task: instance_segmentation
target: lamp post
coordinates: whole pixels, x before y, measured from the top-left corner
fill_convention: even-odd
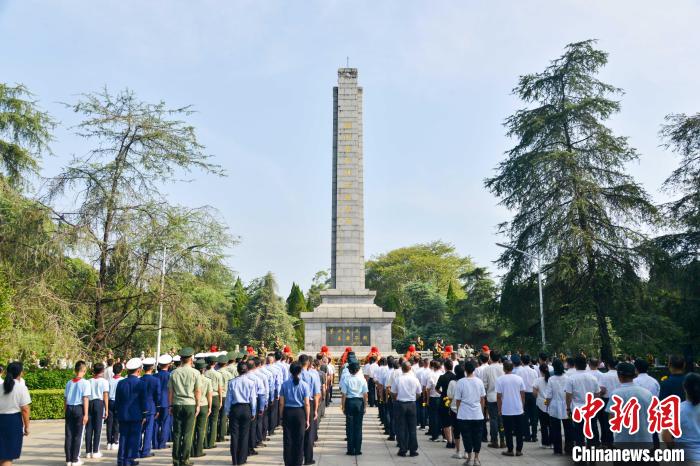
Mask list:
[[[159,301],[159,308],[158,329],[157,340],[156,359],[160,357],[161,351],[162,329],[163,305],[164,296],[165,274],[167,251],[167,245],[163,249],[163,254],[161,268],[160,286]]]
[[[540,324],[541,328],[541,339],[542,349],[545,349],[546,345],[544,320],[543,299],[543,294],[541,274],[541,261],[540,254],[535,255],[502,243],[496,243],[497,246],[514,251],[529,257],[535,260],[537,265],[537,271],[539,295]]]

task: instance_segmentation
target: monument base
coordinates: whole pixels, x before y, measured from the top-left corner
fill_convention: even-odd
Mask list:
[[[300,313],[305,325],[305,352],[318,352],[322,346],[326,345],[333,354],[342,353],[347,346],[352,347],[359,357],[364,357],[370,350],[371,346],[376,346],[382,354],[387,354],[393,352],[391,345],[391,326],[396,314],[392,312],[385,312],[378,306],[373,303],[376,292],[369,290],[357,290],[349,291],[332,289],[321,291],[322,303],[312,312],[306,312]]]

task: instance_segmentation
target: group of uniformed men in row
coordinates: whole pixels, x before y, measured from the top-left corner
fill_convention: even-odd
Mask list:
[[[206,456],[205,450],[214,448],[229,435],[233,465],[245,464],[249,455],[253,455],[282,422],[280,397],[284,382],[291,379],[289,369],[294,360],[288,347],[271,355],[256,356],[250,346],[247,353],[210,354],[203,358],[196,358],[193,348],[183,348],[175,358],[166,354],[157,358],[132,358],[122,367],[120,362],[106,368],[100,362],[93,366],[93,378],[84,379],[88,367],[82,360],[75,364],[76,377],[66,384],[66,404],[67,414],[65,449],[67,466],[78,466],[84,464],[80,458],[80,445],[85,431],[87,458],[102,458],[99,448],[102,421],[106,416],[107,434],[107,449],[118,449],[117,462],[119,466],[139,465],[138,459],[153,456],[152,450],[166,448],[168,442],[172,442],[173,466],[188,466],[193,464],[191,459]],[[329,356],[319,354],[316,359],[302,355],[298,362],[304,370],[302,377],[310,391],[308,407],[309,425],[303,432],[304,444],[286,446],[300,450],[286,464],[314,464],[313,448],[317,438],[319,421],[331,399],[333,369]],[[288,407],[292,409],[293,401],[288,400]],[[121,375],[123,368],[127,373],[126,378]]]

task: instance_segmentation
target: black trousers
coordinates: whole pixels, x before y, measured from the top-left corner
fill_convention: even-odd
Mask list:
[[[482,434],[483,426],[484,428],[483,420],[479,419],[480,420],[458,420],[458,429],[462,438],[465,453],[479,453],[481,449]]]
[[[523,423],[523,430],[522,430],[524,438],[529,441],[533,441],[537,436],[538,410],[536,403],[536,398],[532,392],[526,392],[524,398],[524,413],[522,421]]]
[[[541,446],[551,446],[550,435],[550,417],[548,413],[537,408],[541,434]]]
[[[489,431],[490,435],[491,443],[497,444],[499,439],[504,441],[503,425],[503,421],[501,416],[499,415],[497,402],[487,402],[487,406],[489,417]]]
[[[315,399],[311,397],[310,402],[310,425],[309,429],[304,432],[303,445],[304,458],[304,462],[310,463],[309,462],[313,461],[314,453],[314,443],[316,439],[318,422],[314,421],[315,404]],[[285,413],[287,411],[285,408]]]
[[[362,445],[362,425],[364,414],[364,400],[361,398],[347,398],[345,401],[346,431],[347,443],[347,452],[354,454],[360,453]]]
[[[305,450],[305,439],[307,431],[306,429],[306,417],[304,408],[291,408],[285,407],[283,413],[283,456],[285,466],[300,466],[304,462]]]
[[[441,428],[439,411],[441,399],[440,397],[430,397],[429,400],[428,410],[429,414],[429,432],[431,435],[431,439],[436,439],[440,436],[441,432]]]
[[[267,437],[267,423],[268,419],[269,407],[266,407],[262,414],[259,418],[258,422],[256,426],[257,427],[256,432],[256,445],[260,445]]]
[[[551,416],[549,418],[550,424],[549,438],[555,454],[569,454],[573,444],[571,430],[571,425],[572,423],[570,419],[561,419]],[[563,429],[565,449],[562,449],[562,429]]]
[[[385,403],[385,409],[384,409],[386,421],[385,425],[385,429],[389,434],[391,436],[395,436],[395,432],[393,428],[394,426],[394,412],[393,408],[394,400],[387,396]]]
[[[99,452],[99,448],[104,414],[104,400],[90,400],[88,412],[88,423],[85,429],[85,435],[86,453],[95,453]]]
[[[109,409],[109,415],[106,421],[107,434],[107,444],[115,444],[119,443],[119,425],[118,421],[115,407],[114,400],[110,400]]]
[[[268,424],[268,434],[272,435],[279,424],[279,399],[275,398],[272,402],[270,406]]]
[[[82,422],[84,414],[83,404],[78,405],[70,405],[66,406],[65,415],[65,435],[64,450],[67,464],[69,462],[77,463],[80,451],[84,427]]]
[[[376,390],[374,380],[373,378],[368,378],[368,404],[371,408],[372,407],[376,406]]]
[[[395,401],[396,409],[396,421],[399,449],[402,452],[410,451],[411,452],[417,452],[418,446],[416,433],[417,425],[416,427],[417,419],[416,407],[414,401],[401,402]]]
[[[521,452],[523,448],[523,434],[522,430],[523,426],[522,414],[520,415],[502,415],[503,424],[507,449],[509,452],[513,452],[513,437],[515,437],[515,445],[516,451]]]
[[[605,446],[612,446],[613,442],[613,434],[610,429],[609,422],[609,414],[604,410],[606,409],[601,409],[596,415],[595,419],[598,421],[600,428],[600,442]],[[602,398],[603,402],[605,403],[604,406],[608,406],[609,398]]]
[[[249,428],[249,452],[256,447],[257,429],[257,424],[259,421],[260,416],[259,412],[256,414],[254,419],[252,419]]]
[[[250,428],[252,413],[250,404],[245,404],[240,403],[232,405],[229,415],[230,450],[233,465],[241,465],[247,462],[249,450],[249,442]]]

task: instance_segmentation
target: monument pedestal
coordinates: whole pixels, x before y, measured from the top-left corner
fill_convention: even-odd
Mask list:
[[[352,290],[348,291],[333,289],[321,291],[322,303],[312,312],[300,313],[305,325],[305,351],[310,352],[318,351],[321,346],[326,345],[332,353],[337,354],[342,353],[347,346],[351,346],[358,356],[368,353],[371,347],[375,346],[384,354],[392,353],[391,342],[391,326],[396,314],[392,312],[385,312],[378,306],[374,304],[376,292],[369,290]]]

